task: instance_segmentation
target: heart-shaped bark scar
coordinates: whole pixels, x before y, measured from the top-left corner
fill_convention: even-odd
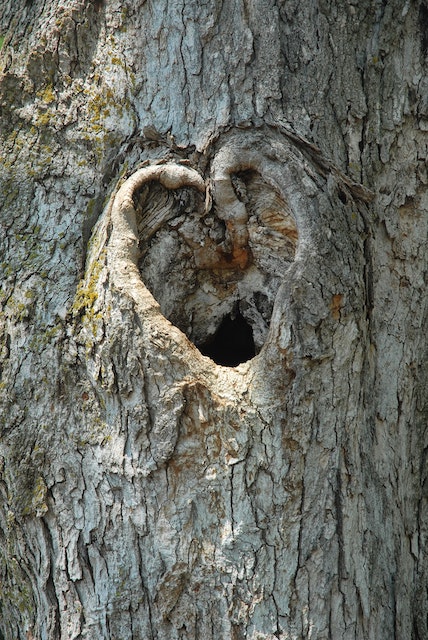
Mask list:
[[[121,186],[114,197],[111,209],[111,235],[108,243],[110,254],[123,274],[137,273],[159,305],[163,315],[189,338],[204,355],[209,355],[218,365],[235,366],[251,358],[259,352],[266,339],[275,298],[282,276],[294,259],[298,237],[297,226],[289,204],[275,183],[266,178],[260,157],[249,148],[231,144],[221,149],[214,157],[209,178],[205,180],[197,170],[176,162],[146,166],[133,173]]]

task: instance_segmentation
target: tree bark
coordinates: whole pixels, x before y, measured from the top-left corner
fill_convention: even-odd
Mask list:
[[[427,601],[428,518],[426,493],[427,409],[427,173],[426,169],[428,12],[425,2],[298,2],[293,0],[175,1],[4,0],[0,17],[1,253],[0,334],[0,639],[223,640],[428,638]]]

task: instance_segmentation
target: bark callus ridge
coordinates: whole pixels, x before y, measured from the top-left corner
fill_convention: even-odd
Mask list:
[[[283,275],[294,259],[298,237],[296,224],[287,201],[277,188],[267,182],[252,158],[237,161],[233,154],[220,154],[214,159],[211,176],[212,204],[207,208],[205,194],[200,188],[182,184],[178,189],[172,190],[153,180],[144,184],[133,196],[138,234],[139,257],[138,267],[143,281],[159,304],[163,315],[182,331],[204,354],[223,366],[235,366],[250,359],[259,352],[266,339],[275,298]],[[179,165],[166,165],[171,172]]]

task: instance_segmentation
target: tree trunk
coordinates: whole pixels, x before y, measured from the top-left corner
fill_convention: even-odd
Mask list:
[[[426,489],[427,413],[427,314],[425,289],[427,266],[428,7],[424,1],[302,2],[295,0],[173,1],[3,0],[0,21],[1,191],[0,438],[0,639],[127,640],[420,639],[428,637],[427,608],[428,526]]]

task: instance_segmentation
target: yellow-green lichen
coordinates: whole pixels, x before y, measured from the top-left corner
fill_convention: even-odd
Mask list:
[[[111,109],[115,107],[115,96],[113,92],[109,87],[105,87],[103,91],[92,95],[87,106],[89,116],[92,127],[91,128],[95,131],[100,131],[103,129],[102,120],[111,115]]]
[[[37,517],[41,517],[48,511],[48,507],[46,503],[47,491],[47,487],[42,476],[37,476],[31,491],[28,496],[28,500],[22,510],[22,515],[34,515]]]
[[[126,23],[128,16],[128,8],[126,7],[122,7],[121,16],[121,24],[119,29],[121,32],[125,32],[127,31],[127,27]]]
[[[58,323],[52,326],[41,325],[37,333],[33,335],[29,342],[29,347],[32,352],[38,352],[42,351],[45,347],[56,339],[60,334],[62,330],[62,325],[59,321]],[[45,380],[41,378],[40,382],[45,382]]]
[[[94,215],[98,202],[98,198],[93,198],[91,199],[90,199],[86,208],[85,215],[85,217],[91,219]]]
[[[33,605],[30,588],[25,582],[25,578],[23,572],[18,576],[11,568],[10,564],[8,564],[7,570],[9,574],[11,586],[2,589],[2,599],[9,602],[20,611],[21,614],[26,614],[26,617],[31,618],[33,610]],[[16,559],[12,558],[11,563],[17,563]]]
[[[52,84],[48,84],[45,88],[37,92],[37,96],[46,104],[50,104],[56,100],[55,93],[54,93]]]
[[[11,295],[7,302],[7,304],[4,310],[4,317],[6,318],[13,319],[14,322],[22,322],[30,317],[33,310],[33,303],[32,305],[33,298],[29,299],[27,297],[25,303]]]
[[[42,112],[39,111],[35,117],[34,122],[36,126],[41,127],[46,127],[53,123],[55,119],[55,113],[52,111],[47,110]]]
[[[91,265],[90,273],[79,283],[71,310],[73,316],[81,318],[82,324],[90,327],[92,331],[93,336],[96,337],[99,325],[103,318],[103,314],[100,310],[96,308],[96,303],[98,299],[97,284],[100,274],[105,264],[106,252],[104,249]],[[92,344],[87,347],[91,348]]]

